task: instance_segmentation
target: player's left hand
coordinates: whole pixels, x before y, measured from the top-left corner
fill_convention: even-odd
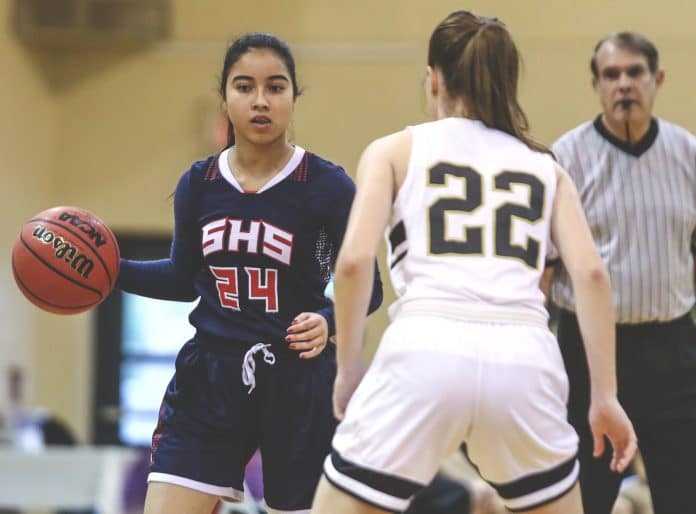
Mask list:
[[[299,357],[303,359],[309,359],[318,356],[326,346],[328,339],[328,324],[326,320],[322,315],[312,312],[304,312],[295,317],[291,325],[287,330],[287,335],[285,339],[291,349],[300,352]]]
[[[604,436],[608,438],[613,448],[613,454],[609,469],[617,473],[621,473],[627,468],[634,456],[637,449],[637,438],[633,425],[615,396],[605,399],[592,399],[589,412],[589,420],[594,442],[593,457],[598,458],[605,452]]]

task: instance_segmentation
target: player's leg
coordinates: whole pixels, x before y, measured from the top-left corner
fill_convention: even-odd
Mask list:
[[[524,512],[527,514],[583,514],[582,502],[579,484],[576,484],[570,491],[561,497],[545,505]],[[585,514],[590,514],[589,512]]]
[[[245,465],[257,446],[257,429],[253,412],[254,403],[246,392],[241,379],[242,357],[234,351],[222,351],[199,341],[192,341],[184,345],[177,358],[175,375],[168,386],[160,410],[158,424],[153,437],[150,472],[148,476],[148,489],[145,514],[166,514],[178,512],[209,514],[219,498],[231,501],[243,499],[244,490],[243,483]]]
[[[586,355],[576,316],[571,313],[562,310],[559,315],[558,332],[558,340],[569,382],[568,409],[568,420],[575,429],[579,438],[578,459],[580,463],[580,480],[584,510],[588,513],[597,514],[610,514],[617,496],[622,478],[620,474],[612,472],[609,466],[611,459],[611,445],[605,440],[607,450],[599,459],[593,456],[593,440],[588,417],[590,401],[590,392],[589,373]]]
[[[176,512],[180,512],[190,514],[210,514],[219,499],[218,496],[206,493],[185,487],[168,483],[156,482],[150,482],[148,485],[144,510],[144,514],[170,514]]]
[[[473,509],[472,490],[469,484],[449,477],[442,473],[438,473],[426,488],[416,494],[405,514],[471,514]],[[485,500],[481,497],[481,510],[485,512],[488,506],[484,504]]]
[[[313,514],[379,514],[393,512],[378,508],[342,491],[330,483],[327,479],[323,477],[320,482],[316,492],[311,512]]]

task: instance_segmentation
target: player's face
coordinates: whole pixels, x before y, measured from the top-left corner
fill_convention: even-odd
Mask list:
[[[294,95],[291,78],[284,62],[275,52],[269,49],[252,49],[237,60],[231,68],[227,78],[225,96],[225,103],[228,115],[234,127],[236,141],[246,140],[254,144],[268,144],[285,137],[294,109]]]
[[[655,75],[650,72],[647,58],[642,54],[626,49],[621,48],[611,41],[607,41],[598,50],[596,58],[599,77],[593,79],[593,85],[601,103],[605,117],[611,122],[619,124],[627,120],[635,122],[643,122],[650,119],[655,97],[665,75],[660,69]],[[630,106],[627,110],[621,103],[629,101]]]

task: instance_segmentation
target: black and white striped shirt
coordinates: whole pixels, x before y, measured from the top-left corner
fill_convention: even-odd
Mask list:
[[[565,168],[576,185],[594,240],[611,276],[618,323],[635,323],[670,320],[685,314],[694,304],[694,255],[696,247],[696,138],[683,128],[660,119],[653,119],[649,131],[638,143],[630,145],[614,137],[598,119],[589,121],[564,134],[552,147],[560,164]],[[552,299],[560,307],[575,311],[575,300],[568,274],[561,264],[552,286]]]

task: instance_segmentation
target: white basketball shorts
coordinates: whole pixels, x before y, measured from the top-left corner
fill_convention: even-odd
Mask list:
[[[387,329],[371,366],[349,403],[346,414],[334,437],[332,452],[325,461],[324,474],[333,485],[384,510],[399,512],[406,509],[412,496],[430,482],[445,458],[462,447],[483,478],[498,491],[508,509],[515,511],[527,510],[552,501],[568,492],[577,480],[579,468],[576,458],[578,437],[566,419],[567,378],[557,342],[542,320],[518,316],[513,323],[499,320],[473,321],[456,316],[405,310]]]

